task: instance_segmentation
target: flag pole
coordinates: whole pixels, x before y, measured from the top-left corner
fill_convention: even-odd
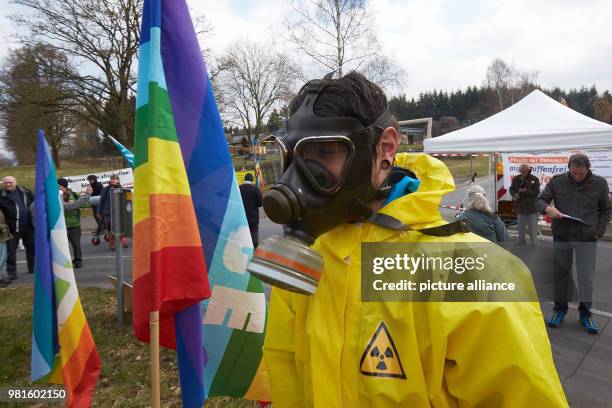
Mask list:
[[[151,357],[151,388],[152,408],[160,408],[160,378],[159,355],[159,311],[154,311],[150,313],[150,335]]]

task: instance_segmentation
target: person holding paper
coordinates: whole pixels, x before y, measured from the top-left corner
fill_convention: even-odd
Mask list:
[[[563,321],[568,309],[568,300],[571,287],[571,269],[575,253],[576,259],[580,303],[579,308],[581,324],[588,333],[596,334],[600,331],[597,323],[592,319],[591,312],[593,285],[592,280],[595,264],[597,240],[604,235],[610,219],[609,187],[605,178],[592,174],[589,158],[583,154],[573,154],[568,161],[569,172],[554,176],[539,197],[538,209],[553,218],[552,226],[553,242],[554,272],[555,281],[554,288],[555,304],[553,314],[547,321],[548,327],[557,328]],[[554,207],[550,205],[554,200]]]

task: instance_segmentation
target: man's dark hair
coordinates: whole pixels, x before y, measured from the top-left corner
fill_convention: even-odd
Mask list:
[[[591,166],[590,161],[587,155],[579,153],[570,156],[568,163],[568,167],[574,166],[579,167],[585,167],[590,170]]]
[[[251,173],[247,173],[244,178],[245,181],[248,181],[253,182],[254,180],[253,174]]]
[[[57,181],[59,186],[60,185],[64,187],[64,188],[68,188],[69,183],[67,179],[65,178],[59,178]]]
[[[314,114],[323,117],[353,117],[359,119],[365,128],[378,119],[388,106],[387,99],[382,89],[357,72],[353,71],[341,78],[328,80],[326,86],[314,105]],[[304,87],[299,94],[291,101],[289,109],[291,115],[295,113],[302,103],[306,94]],[[393,119],[392,126],[398,128],[397,120]]]
[[[97,182],[97,176],[95,175],[89,175],[87,178],[88,182],[89,181]]]

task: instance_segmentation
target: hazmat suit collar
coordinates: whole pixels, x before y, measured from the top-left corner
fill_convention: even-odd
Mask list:
[[[439,206],[444,195],[455,190],[454,180],[450,172],[444,163],[433,157],[423,153],[400,153],[396,155],[394,165],[401,168],[408,169],[414,172],[420,182],[418,190],[392,201],[381,208],[379,212],[396,218],[405,224],[417,229],[440,225],[444,223],[439,210]]]

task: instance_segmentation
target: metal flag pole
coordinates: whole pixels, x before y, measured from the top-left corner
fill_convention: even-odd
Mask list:
[[[112,232],[114,235],[115,243],[116,265],[116,285],[117,307],[117,313],[118,325],[122,326],[124,323],[124,302],[123,287],[124,283],[123,264],[122,260],[123,256],[123,248],[121,240],[121,220],[120,197],[122,190],[121,188],[111,189],[111,208]]]

